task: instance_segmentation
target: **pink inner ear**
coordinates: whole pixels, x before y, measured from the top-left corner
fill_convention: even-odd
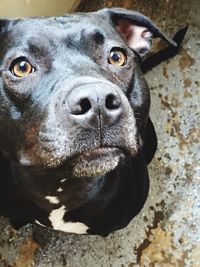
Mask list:
[[[150,48],[152,37],[152,33],[145,27],[134,25],[127,21],[122,20],[118,22],[117,29],[120,34],[127,40],[128,44],[131,48],[135,50],[142,55],[146,53]]]

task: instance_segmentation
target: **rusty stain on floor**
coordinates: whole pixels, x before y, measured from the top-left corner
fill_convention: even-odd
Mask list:
[[[174,245],[173,242],[172,233],[168,232],[165,232],[159,225],[158,228],[154,229],[151,233],[148,239],[150,243],[149,244],[142,252],[141,257],[139,262],[140,266],[145,266],[147,262],[150,266],[161,266],[172,267],[177,266],[183,266],[183,256],[185,255],[178,254],[177,256],[173,255],[173,249]]]
[[[85,0],[78,10],[83,11],[91,11],[105,7],[122,6],[140,11],[149,16],[171,37],[177,29],[189,23],[189,29],[179,54],[172,59],[168,60],[145,75],[151,91],[151,114],[158,136],[158,150],[154,159],[149,167],[149,171],[151,182],[149,197],[143,209],[137,217],[124,229],[114,233],[105,238],[94,236],[80,236],[58,232],[40,227],[29,225],[15,232],[5,218],[0,217],[0,267],[34,266],[47,267],[83,267],[87,266],[108,267],[112,266],[125,267],[200,267],[200,168],[199,164],[200,160],[200,81],[199,77],[200,61],[200,0],[187,1],[158,0],[102,0]],[[158,41],[155,46],[162,47],[162,43]]]
[[[19,254],[13,264],[13,267],[24,267],[31,266],[31,265],[33,262],[34,255],[37,248],[38,248],[38,244],[31,238],[27,240],[21,245]]]
[[[180,70],[182,71],[190,67],[195,64],[195,59],[191,57],[189,53],[188,54],[188,49],[186,49],[182,48],[181,59],[180,57],[179,64]]]

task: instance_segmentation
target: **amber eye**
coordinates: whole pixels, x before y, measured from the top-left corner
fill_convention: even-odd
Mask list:
[[[17,77],[22,78],[35,71],[35,70],[29,62],[25,57],[20,57],[16,59],[11,63],[10,69],[11,73]]]
[[[114,65],[121,66],[125,65],[127,60],[127,56],[126,56],[125,52],[119,49],[115,48],[116,49],[112,49],[109,56],[108,61],[110,64]]]

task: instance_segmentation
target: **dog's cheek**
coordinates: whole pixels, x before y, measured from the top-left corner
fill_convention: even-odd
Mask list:
[[[150,106],[150,94],[149,90],[148,85],[140,70],[137,70],[136,74],[135,72],[135,77],[133,78],[132,83],[129,88],[129,93],[128,91],[127,98],[128,98],[135,117],[138,129],[140,129],[145,126],[149,114]]]

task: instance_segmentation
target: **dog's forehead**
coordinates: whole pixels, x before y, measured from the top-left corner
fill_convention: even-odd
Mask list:
[[[73,14],[59,17],[39,18],[29,18],[20,20],[11,27],[10,33],[15,37],[20,37],[20,36],[24,39],[30,39],[31,37],[35,38],[37,37],[40,39],[44,37],[50,39],[55,39],[59,40],[62,38],[69,36],[74,36],[77,40],[80,35],[85,35],[89,34],[93,32],[99,32],[104,35],[108,35],[113,29],[111,24],[107,20],[103,19],[101,15],[97,13],[90,13],[86,14],[85,13],[81,14]],[[102,20],[105,21],[102,26]]]
[[[113,42],[115,39],[116,43],[123,41],[122,40],[110,21],[108,17],[104,18],[101,14],[95,13],[71,14],[66,16],[42,18],[28,18],[10,21],[7,34],[1,37],[5,39],[0,46],[0,58],[11,58],[13,55],[22,53],[41,54],[50,56],[57,53],[60,55],[63,54],[66,49],[75,50],[73,51],[84,53],[93,49],[97,49],[101,46],[105,45],[109,42]]]

